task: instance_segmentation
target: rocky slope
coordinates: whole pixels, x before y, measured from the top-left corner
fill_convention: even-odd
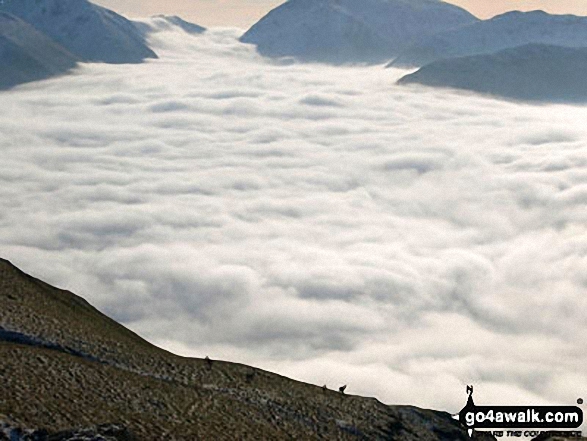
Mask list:
[[[121,63],[138,63],[147,58],[156,58],[156,54],[145,44],[144,37],[129,20],[109,10],[93,4],[86,0],[4,0],[0,5],[0,10],[15,15],[58,43],[83,61],[94,62]]]
[[[10,88],[19,84],[42,79],[65,73],[76,65],[77,58],[47,37],[37,31],[31,26],[16,17],[6,13],[0,12],[0,90]]]
[[[50,432],[45,429],[35,430],[28,430],[12,426],[8,422],[0,423],[0,441],[139,441],[127,428],[117,425],[103,425],[87,428],[82,428],[54,433]]]
[[[262,55],[273,57],[294,57],[300,60],[333,63],[378,62],[388,60],[404,49],[417,38],[474,22],[478,20],[465,10],[438,0],[290,0],[271,11],[241,37],[242,42],[254,44]]]
[[[425,66],[416,72],[400,79],[399,84],[407,84],[416,83],[431,86],[461,89],[499,96],[511,99],[554,102],[587,102],[587,81],[585,75],[587,68],[587,48],[571,48],[542,45],[527,45],[521,47],[502,51],[495,54],[471,56],[437,61]]]
[[[24,435],[35,433],[43,439],[114,439],[169,440],[299,439],[440,440],[444,441],[469,439],[464,430],[446,413],[405,406],[387,406],[374,399],[343,394],[296,381],[251,367],[222,361],[181,358],[153,346],[102,314],[76,295],[56,288],[25,274],[6,261],[0,259],[0,376],[4,385],[0,397],[0,438],[27,439]]]
[[[571,47],[587,47],[587,17],[582,17],[570,15],[552,15],[542,11],[521,12],[516,11],[503,14],[488,20],[475,23],[459,28],[443,32],[421,39],[398,56],[390,65],[396,67],[407,67],[422,66],[438,60],[464,56],[493,53],[506,49],[533,43]]]

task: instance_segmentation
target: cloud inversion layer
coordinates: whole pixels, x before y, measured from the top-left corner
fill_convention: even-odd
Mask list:
[[[162,59],[135,66],[83,65],[76,75],[29,85],[2,94],[0,110],[0,234],[3,256],[49,282],[72,290],[151,340],[181,353],[247,362],[330,387],[349,382],[349,392],[375,395],[388,402],[417,404],[455,411],[464,405],[464,384],[476,383],[476,400],[494,404],[556,402],[571,405],[586,383],[587,255],[586,211],[587,195],[587,108],[567,106],[529,106],[439,90],[400,87],[393,84],[405,72],[375,67],[282,66],[264,61],[248,46],[238,44],[236,32],[215,30],[200,36],[169,32],[157,33],[152,43]]]

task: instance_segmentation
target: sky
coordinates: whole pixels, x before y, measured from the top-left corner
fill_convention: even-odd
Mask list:
[[[474,384],[478,404],[573,404],[584,395],[587,378],[587,219],[587,107],[523,104],[463,93],[394,84],[406,72],[373,67],[339,67],[305,64],[282,64],[261,58],[250,45],[239,44],[237,29],[219,29],[195,37],[174,29],[153,34],[149,42],[161,58],[138,65],[83,64],[71,75],[26,85],[2,93],[0,112],[0,241],[2,255],[27,273],[77,294],[150,341],[179,354],[242,362],[330,388],[348,384],[348,393],[377,397],[386,403],[409,404],[455,412],[464,406],[466,384]]]
[[[105,6],[130,17],[143,17],[159,14],[173,14],[181,16],[203,26],[235,26],[245,29],[249,27],[273,8],[281,4],[283,0],[94,0],[95,3]],[[565,14],[587,15],[587,1],[583,0],[454,0],[450,2],[465,8],[480,18],[487,18],[511,10],[530,10],[541,9],[552,13]]]

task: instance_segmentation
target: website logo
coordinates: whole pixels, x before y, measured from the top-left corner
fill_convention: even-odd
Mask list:
[[[468,401],[465,407],[457,414],[452,417],[456,419],[467,428],[470,436],[475,429],[540,429],[546,431],[556,429],[577,429],[583,424],[583,410],[576,406],[476,406],[473,399],[473,386],[467,386]]]

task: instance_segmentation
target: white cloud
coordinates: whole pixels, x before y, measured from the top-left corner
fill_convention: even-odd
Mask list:
[[[163,31],[152,38],[161,59],[137,66],[83,65],[75,74],[2,92],[0,111],[0,254],[31,273],[79,294],[152,341],[187,354],[247,362],[330,387],[349,382],[349,392],[374,395],[387,402],[408,403],[456,411],[464,404],[464,384],[476,383],[480,401],[573,404],[585,386],[587,286],[587,159],[587,107],[531,106],[445,91],[394,85],[402,72],[375,67],[332,67],[316,65],[284,65],[263,60],[248,46],[238,44],[233,30],[213,30],[199,37]]]

